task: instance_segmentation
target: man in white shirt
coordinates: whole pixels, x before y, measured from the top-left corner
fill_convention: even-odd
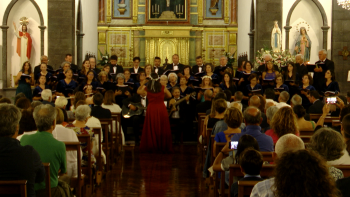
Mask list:
[[[174,70],[178,71],[178,75],[179,77],[183,75],[181,74],[183,71],[184,65],[180,63],[179,62],[179,56],[178,54],[174,54],[172,57],[173,64],[172,62],[172,64],[168,64],[167,66],[167,70]]]
[[[153,72],[158,74],[160,77],[164,72],[164,71],[160,64],[161,64],[161,59],[159,57],[155,57],[154,60],[154,65]]]
[[[286,103],[289,99],[290,96],[288,92],[286,91],[282,91],[280,94],[279,98],[278,99],[279,103],[276,104],[276,107],[280,109],[280,108],[288,106],[286,107],[292,107]]]
[[[144,71],[144,69],[140,67],[139,66],[140,62],[140,58],[138,57],[134,57],[133,60],[133,67],[129,69],[130,71],[130,73],[132,73],[136,74],[142,71]]]
[[[203,65],[203,61],[201,56],[197,56],[199,57],[196,57],[196,65],[192,67],[192,70],[193,74],[204,72]]]

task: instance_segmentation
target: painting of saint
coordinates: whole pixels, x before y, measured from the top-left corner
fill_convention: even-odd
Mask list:
[[[304,55],[305,62],[311,61],[310,60],[311,48],[311,44],[312,44],[310,39],[308,35],[305,27],[301,27],[300,30],[300,34],[297,39],[296,42],[293,55],[300,54]]]
[[[281,38],[281,31],[278,25],[278,21],[275,21],[274,23],[274,27],[271,34],[271,45],[273,52],[281,52],[282,45]]]

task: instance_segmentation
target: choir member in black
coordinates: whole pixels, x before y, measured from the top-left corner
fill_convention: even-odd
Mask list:
[[[102,71],[106,71],[104,72],[108,73],[108,77],[107,75],[108,81],[112,82],[115,77],[117,75],[113,75],[114,77],[112,77],[112,75],[114,73],[110,73],[110,66],[108,65],[106,65],[104,66]]]
[[[181,97],[183,97],[187,95],[192,93],[193,91],[193,89],[191,87],[187,86],[188,81],[187,77],[183,76],[180,77],[180,82],[179,84]]]
[[[170,73],[168,76],[168,81],[169,81],[166,87],[167,87],[168,90],[176,86],[178,86],[177,80],[178,82],[178,76],[174,73]]]
[[[131,78],[131,74],[129,70],[125,69],[127,70],[124,70],[125,83],[134,83],[134,79]]]
[[[258,75],[254,74],[251,74],[248,79],[249,83],[246,87],[244,93],[245,96],[244,99],[247,99],[253,95],[254,90],[261,90],[254,93],[258,94],[262,94],[263,92],[262,87],[259,83],[258,85]]]
[[[338,94],[340,91],[339,86],[337,81],[335,81],[335,75],[333,71],[331,70],[327,70],[325,73],[325,77],[326,81],[323,85],[323,89],[322,91],[324,92],[325,96],[329,96],[338,95]]]
[[[137,77],[137,82],[134,83],[134,88],[135,92],[136,92],[138,88],[139,88],[141,83],[144,81],[146,81],[144,84],[145,84],[147,83],[146,75],[144,71],[139,71]]]
[[[32,94],[31,90],[31,86],[34,85],[34,75],[33,75],[31,66],[29,61],[27,61],[23,63],[22,68],[18,73],[15,79],[15,84],[19,86],[17,87],[16,91],[16,95],[19,93],[24,93],[29,100],[32,100],[33,95]],[[26,77],[23,76],[22,78],[22,75],[30,75]]]
[[[192,67],[192,70],[193,74],[200,73],[205,71],[202,58],[201,56],[197,56],[196,59],[196,65]]]
[[[155,57],[154,60],[154,65],[153,72],[158,74],[158,76],[160,76],[164,73],[164,69],[161,67],[161,59],[159,57]]]
[[[40,69],[41,63],[43,63],[47,65],[47,69],[52,70],[53,70],[53,67],[49,65],[48,64],[49,61],[47,56],[46,55],[42,55],[40,59],[41,61],[42,62],[38,65],[34,67],[34,76],[38,76],[36,75],[42,70]]]
[[[300,91],[300,95],[302,98],[302,103],[303,107],[307,110],[311,104],[308,98],[308,95],[309,91],[314,90],[316,90],[313,85],[312,87],[313,81],[313,77],[312,79],[311,75],[304,75],[302,78],[302,85],[299,86]]]
[[[211,63],[207,63],[206,65],[205,63],[205,75],[211,77],[213,85],[214,86],[218,86],[220,82],[220,79],[222,79],[220,76],[213,72],[213,65]]]
[[[50,89],[50,86],[49,85],[45,85],[46,81],[46,77],[44,76],[40,76],[39,80],[38,80],[39,82],[38,86],[35,87],[33,91],[33,100],[42,100],[41,96],[41,92],[45,89]]]
[[[184,65],[183,73],[183,77],[184,75],[187,79],[189,84],[190,82],[191,84],[190,80],[194,80],[196,78],[190,74],[193,73],[191,71],[191,67],[186,65],[185,67]]]
[[[172,57],[173,64],[172,62],[172,64],[168,64],[166,68],[166,70],[177,70],[179,71],[178,76],[181,76],[183,71],[184,65],[180,63],[179,62],[179,56],[176,54],[175,53]]]
[[[56,95],[61,96],[69,97],[69,96],[73,95],[73,90],[75,90],[78,86],[77,82],[76,82],[72,79],[73,75],[73,71],[70,69],[66,71],[65,72],[65,79],[59,81],[57,86]]]
[[[304,62],[304,56],[302,54],[298,54],[295,56],[296,60],[295,58],[296,63],[295,65],[296,71],[300,76],[300,77],[305,75],[308,74],[308,70],[306,64]]]
[[[138,57],[134,57],[133,60],[133,67],[129,69],[131,73],[139,74],[141,72],[145,70],[139,66],[140,62],[140,58]]]
[[[91,85],[93,86],[93,90],[97,90],[96,89],[99,85],[98,81],[95,79],[95,75],[94,71],[90,70],[89,72],[88,70],[85,80],[81,83],[80,87],[80,91],[82,91],[85,85]]]
[[[235,77],[240,79],[238,83],[238,90],[241,90],[239,91],[244,92],[245,87],[249,84],[249,80],[248,79],[251,74],[252,74],[256,72],[252,71],[252,63],[250,61],[246,61],[244,65],[243,66],[243,72],[236,72],[236,76]]]
[[[320,60],[315,63],[318,67],[317,66],[314,70],[314,74],[313,78],[315,82],[314,85],[314,86],[318,91],[322,91],[323,84],[325,83],[325,78],[324,78],[326,70],[330,70],[334,72],[334,62],[328,59],[327,58],[327,51],[323,49],[319,51],[319,58]]]
[[[144,68],[145,74],[146,74],[146,78],[150,78],[153,71],[152,70],[152,65],[151,64],[147,64]]]
[[[286,91],[289,92],[289,87],[285,84],[284,83],[283,75],[281,74],[277,74],[275,80],[276,85],[275,86],[275,95],[278,97],[282,91]]]
[[[97,75],[102,71],[96,67],[96,58],[92,56],[93,57],[89,57],[90,67],[91,65],[91,70],[93,70],[96,74]]]
[[[215,68],[213,71],[218,77],[218,81],[221,81],[227,67],[231,67],[232,69],[232,66],[227,65],[228,58],[225,56],[221,56],[220,59],[219,64],[220,62],[220,65],[216,67]]]
[[[237,72],[243,72],[245,70],[243,66],[245,65],[246,61],[244,60],[243,59],[240,63],[240,60],[237,61],[239,61],[238,65]]]
[[[98,80],[99,84],[98,87],[103,88],[101,91],[101,93],[107,92],[106,91],[111,89],[111,87],[112,83],[108,80],[108,73],[104,71],[101,71],[98,75]]]
[[[272,56],[269,54],[265,54],[264,57],[264,64],[262,64],[258,67],[257,72],[258,70],[261,74],[262,73],[266,70],[266,66],[267,62],[272,61]],[[273,65],[275,71],[278,71],[279,70],[277,65]]]
[[[300,75],[297,72],[297,70],[295,64],[292,62],[288,62],[287,65],[287,71],[285,72],[284,73],[285,84],[287,85],[290,91],[290,95],[293,95],[297,93],[299,88],[299,86],[298,84],[300,83],[301,79]]]
[[[81,78],[81,80],[84,78],[88,77],[87,76],[88,71],[90,71],[90,64],[89,60],[84,60],[83,62],[81,71],[77,74],[79,74],[79,78]]]
[[[123,73],[123,67],[119,65],[117,65],[118,57],[116,55],[112,55],[110,59],[110,63],[109,67],[110,67],[109,73],[111,73],[115,74],[115,75],[119,73]]]
[[[229,90],[231,93],[231,95],[234,95],[237,90],[236,86],[235,86],[233,81],[232,79],[232,75],[229,73],[225,73],[222,81],[219,87],[223,89],[221,90]]]
[[[125,77],[123,73],[118,73],[116,77],[116,82],[117,82],[115,86],[115,100],[117,105],[122,106],[123,104],[123,100],[131,96],[130,89],[126,85],[127,90],[122,91],[120,87],[124,87],[125,86],[124,83]]]
[[[202,78],[202,82],[200,86],[201,88],[202,89],[198,92],[197,97],[197,101],[202,102],[204,102],[205,101],[204,96],[204,92],[206,89],[210,89],[213,90],[213,85],[211,77],[207,76],[203,76]]]
[[[57,80],[59,81],[65,78],[65,73],[64,75],[65,71],[68,71],[66,70],[70,69],[70,63],[68,62],[63,62],[61,65],[62,70],[57,74]]]
[[[164,85],[162,86],[167,87],[168,83],[168,77],[165,75],[161,75],[160,77],[160,81],[161,85]]]
[[[72,54],[66,54],[65,59],[65,61],[70,63],[70,69],[74,72],[72,73],[77,73],[78,71],[78,66],[72,63],[73,57],[72,59]]]
[[[38,83],[38,80],[40,76],[45,76],[46,78],[46,85],[50,85],[50,79],[52,76],[52,74],[47,71],[47,65],[43,63],[42,63],[40,67],[41,70],[35,77],[36,82]]]

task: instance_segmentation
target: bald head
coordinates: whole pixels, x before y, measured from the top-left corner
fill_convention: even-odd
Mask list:
[[[259,125],[261,121],[261,114],[260,110],[256,107],[252,106],[249,106],[244,112],[244,118],[246,125]]]
[[[305,149],[305,146],[303,141],[297,136],[293,134],[286,134],[279,138],[275,146],[275,152],[279,158],[280,157],[284,154],[282,153],[284,153],[288,151],[296,151]]]
[[[275,106],[275,103],[271,102],[267,102],[265,105],[265,110],[266,110],[270,107]]]
[[[213,91],[209,89],[207,89],[206,91],[205,89],[204,96],[205,100],[211,101],[210,100],[212,99],[213,95]]]
[[[230,108],[236,108],[240,110],[242,112],[243,107],[241,103],[236,102],[232,102],[229,107]]]
[[[252,96],[249,100],[249,106],[253,106],[258,108],[260,105],[260,98],[256,95]]]

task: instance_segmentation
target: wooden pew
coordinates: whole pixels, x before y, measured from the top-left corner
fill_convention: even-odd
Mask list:
[[[225,190],[225,171],[215,171],[214,189],[214,196],[217,197],[218,195],[223,196],[223,195],[228,193],[229,192]],[[214,158],[218,155],[227,143],[223,142],[217,142],[212,145],[215,146],[215,153],[214,151],[214,147],[212,150],[212,155],[216,156]],[[222,174],[221,175],[221,178],[219,179],[218,173]],[[221,185],[220,183],[221,180]]]
[[[121,126],[121,114],[120,112],[118,113],[111,113],[112,115],[112,119],[115,120],[116,126],[115,124],[116,129],[116,133],[112,133],[112,139],[114,146],[114,153],[116,153],[116,155],[119,155],[122,150],[122,143]],[[115,160],[112,162],[116,163],[117,159],[116,161],[117,156],[116,158],[115,156]],[[118,124],[119,122],[119,126]]]
[[[110,132],[112,135],[112,123],[113,119],[112,118],[110,119],[99,119],[101,123],[103,130],[105,130],[104,135],[104,140],[102,144],[103,149],[105,154],[106,154],[106,162],[107,160],[105,171],[107,172],[112,169],[112,165],[113,166],[111,161],[114,160],[113,146],[113,138],[108,136]]]
[[[82,188],[84,184],[84,176],[81,172],[82,167],[81,166],[81,152],[80,143],[78,142],[64,142],[66,147],[66,151],[76,151],[77,153],[77,177],[71,177],[70,183],[70,187],[73,188],[75,188],[76,194],[77,197],[81,197],[82,195]]]
[[[341,125],[341,121],[339,120],[332,120],[332,127],[342,126]]]
[[[43,164],[45,171],[45,193],[47,197],[51,197],[51,188],[50,173],[50,163],[43,163]]]
[[[342,171],[344,176],[344,178],[350,177],[350,165],[334,165],[332,166]]]
[[[339,120],[339,117],[326,116],[324,122],[325,123],[332,123],[333,120]],[[310,114],[310,120],[314,120],[316,123],[322,115],[323,114]]]
[[[202,126],[201,128],[202,124],[202,119],[203,121],[206,115],[205,113],[198,113],[197,122],[198,120],[198,136],[197,136],[198,138],[202,130]]]
[[[301,137],[302,136],[312,136],[314,133],[314,131],[299,131]]]
[[[96,173],[96,184],[99,185],[102,181],[102,172],[103,166],[102,159],[103,161],[102,152],[102,147],[101,138],[102,140],[101,128],[99,127],[94,127],[90,129],[92,129],[95,136],[97,135],[99,136],[98,145],[98,155],[100,156],[95,156],[96,160],[96,164],[97,168]]]
[[[300,137],[305,144],[306,144],[310,143],[311,137],[313,136],[300,136]]]
[[[273,162],[273,155],[272,157],[273,153],[274,152],[259,152],[261,153],[263,157],[263,161],[272,162]]]
[[[92,160],[90,152],[91,148],[91,139],[90,135],[86,134],[82,135],[77,135],[78,139],[81,144],[86,142],[86,146],[88,151],[88,159],[87,166],[82,166],[82,171],[85,176],[84,175],[85,181],[85,186],[84,191],[86,192],[82,195],[85,197],[85,196],[89,197],[92,195],[93,187],[93,181],[91,161]]]
[[[245,195],[250,196],[251,193],[254,186],[259,182],[261,181],[238,181],[238,197],[244,197]]]
[[[27,180],[10,180],[6,181],[0,181],[0,196],[7,195],[20,195],[20,197],[27,197],[27,191],[26,186]]]
[[[231,166],[230,164],[229,172],[230,176],[229,177],[229,196],[231,196],[230,191],[231,191],[231,187],[233,183],[233,177],[240,177],[238,178],[244,177],[243,173],[241,172],[240,165],[236,164],[232,164]],[[275,166],[274,164],[266,164],[268,165],[263,165],[261,170],[260,173],[261,177],[266,178],[272,177],[273,175],[274,170]]]

